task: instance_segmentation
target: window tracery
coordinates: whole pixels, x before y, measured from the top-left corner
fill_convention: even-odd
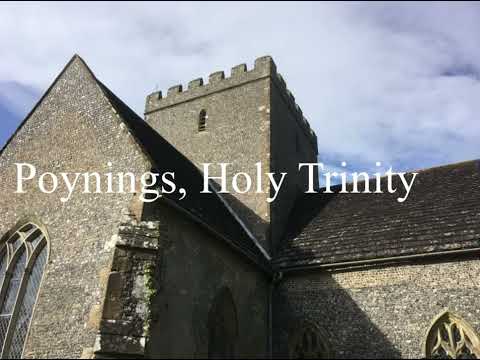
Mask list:
[[[476,359],[480,358],[480,339],[474,330],[465,320],[454,314],[447,311],[437,317],[428,331],[425,343],[425,355],[427,358],[448,359]]]
[[[23,351],[24,345],[37,296],[48,256],[48,243],[46,233],[36,224],[28,222],[14,231],[8,238],[4,238],[0,246],[0,344],[2,358],[21,358]]]
[[[290,340],[290,358],[295,359],[323,359],[331,357],[327,337],[325,333],[315,324],[309,321],[305,321],[298,325]]]

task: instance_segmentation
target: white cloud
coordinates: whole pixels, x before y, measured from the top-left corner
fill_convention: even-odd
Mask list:
[[[244,62],[251,66],[256,56],[272,54],[278,67],[318,135],[321,156],[343,160],[360,167],[373,167],[376,160],[391,164],[394,168],[415,168],[479,157],[477,142],[480,136],[480,122],[475,118],[480,112],[480,84],[479,80],[480,52],[476,35],[480,33],[480,7],[476,4],[369,4],[359,3],[339,4],[294,3],[68,3],[0,4],[0,21],[0,81],[16,81],[44,89],[73,54],[78,52],[106,84],[141,115],[145,96],[157,87],[163,89],[180,82],[185,84],[191,79]]]

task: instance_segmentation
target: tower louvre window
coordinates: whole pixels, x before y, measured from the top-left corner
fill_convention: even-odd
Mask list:
[[[206,129],[206,121],[207,123],[208,116],[205,110],[201,110],[199,115],[198,124],[198,131],[201,132],[205,131]]]
[[[36,225],[30,222],[21,226],[8,238],[4,238],[0,245],[0,280],[1,284],[0,299],[0,336],[1,358],[21,358],[33,311],[48,256],[48,247],[46,234]]]

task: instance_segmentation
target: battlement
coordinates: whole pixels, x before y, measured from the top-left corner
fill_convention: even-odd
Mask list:
[[[174,85],[168,89],[166,96],[163,96],[162,91],[157,91],[147,96],[145,111],[145,115],[173,106],[215,93],[219,92],[251,82],[270,77],[280,91],[284,100],[290,109],[296,120],[305,133],[307,137],[316,149],[317,143],[317,139],[316,135],[305,118],[299,105],[295,102],[295,98],[288,89],[282,76],[277,72],[275,63],[270,56],[263,56],[255,60],[254,67],[249,71],[246,64],[242,64],[235,66],[231,69],[230,77],[225,77],[225,71],[218,71],[210,74],[208,78],[208,83],[204,83],[203,78],[198,78],[190,81],[186,89],[180,84]]]

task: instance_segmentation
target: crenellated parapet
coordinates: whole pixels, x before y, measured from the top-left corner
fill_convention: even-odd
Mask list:
[[[270,56],[263,56],[255,60],[253,68],[249,70],[246,64],[241,64],[233,67],[230,73],[230,77],[226,77],[224,71],[218,71],[210,74],[208,78],[208,82],[204,82],[203,78],[198,78],[188,82],[186,89],[180,84],[172,86],[167,91],[165,96],[161,91],[157,91],[147,96],[146,102],[145,115],[148,115],[154,112],[215,93],[219,92],[251,82],[266,78],[271,78],[276,85],[294,117],[312,144],[316,149],[317,138],[303,114],[301,109],[295,101],[295,98],[287,87],[281,75],[277,73],[276,66],[273,60]]]
[[[224,71],[219,71],[209,74],[208,83],[204,83],[202,78],[195,79],[189,82],[186,89],[181,85],[176,85],[169,88],[165,97],[161,91],[154,92],[147,97],[145,112],[146,114],[187,101],[221,91],[247,83],[272,76],[276,75],[276,68],[275,64],[270,56],[265,56],[256,59],[253,69],[248,70],[246,64],[241,64],[232,68],[230,77],[225,77]]]

